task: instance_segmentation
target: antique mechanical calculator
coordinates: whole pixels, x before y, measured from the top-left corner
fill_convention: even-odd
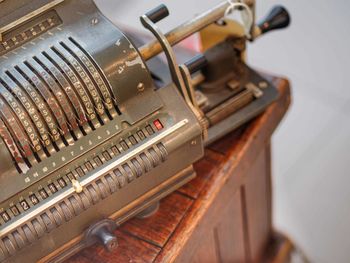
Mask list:
[[[254,23],[254,1],[227,1],[183,24],[164,35],[155,23],[170,14],[164,4],[140,17],[141,23],[157,38],[149,43],[141,44],[137,34],[120,30],[102,15],[91,0],[1,0],[0,5],[0,262],[61,262],[84,247],[99,242],[110,250],[117,247],[117,238],[112,234],[118,226],[130,218],[141,214],[145,216],[159,200],[196,176],[192,164],[203,156],[204,147],[256,116],[278,97],[277,90],[244,62],[246,40],[251,41],[267,31],[285,27],[289,24],[289,15],[283,7],[275,7],[265,21],[258,25]],[[198,31],[203,40],[203,52],[187,59],[186,63],[179,66],[172,46]],[[234,11],[243,13],[243,25],[226,17]],[[166,63],[153,57],[165,52]]]

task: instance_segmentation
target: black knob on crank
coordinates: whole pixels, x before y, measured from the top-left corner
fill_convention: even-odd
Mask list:
[[[283,6],[276,6],[272,8],[272,9],[269,13],[264,20],[259,23],[258,26],[260,29],[262,34],[264,34],[268,32],[273,30],[282,29],[288,27],[291,21],[289,13]]]

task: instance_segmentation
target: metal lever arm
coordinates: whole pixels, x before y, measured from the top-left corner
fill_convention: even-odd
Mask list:
[[[170,46],[174,45],[211,24],[221,19],[225,15],[226,11],[230,6],[232,4],[228,1],[226,1],[213,8],[189,21],[184,23],[166,34],[164,36]],[[153,41],[143,46],[139,50],[142,56],[146,61],[153,57],[159,54],[163,51],[161,43],[157,41]]]
[[[143,26],[147,29],[152,32],[153,35],[157,38],[158,42],[162,49],[160,50],[164,51],[167,59],[172,79],[175,84],[186,100],[186,92],[184,95],[184,82],[181,75],[176,59],[174,52],[171,45],[165,35],[161,31],[157,25],[147,16],[151,14],[151,17],[156,17],[159,22],[159,16],[153,16],[157,11],[151,11],[146,14],[141,16],[140,20]],[[159,10],[163,9],[162,13],[165,14],[164,10],[165,6],[161,6],[153,10]]]
[[[185,101],[194,113],[200,122],[202,126],[203,133],[203,137],[206,138],[207,136],[207,121],[206,123],[202,112],[199,107],[195,105],[195,100],[193,92],[193,88],[191,84],[191,79],[190,72],[185,64],[179,67],[176,60],[176,57],[170,43],[166,37],[157,26],[150,18],[149,16],[153,17],[155,21],[159,21],[159,20],[162,15],[157,16],[156,13],[163,14],[168,14],[167,9],[164,5],[149,12],[145,15],[141,16],[141,22],[143,26],[152,32],[155,36],[159,42],[167,58],[170,71],[173,81],[182,95]],[[203,65],[205,61],[201,58],[197,63],[197,59],[193,60],[189,65],[192,71],[193,72],[199,70]]]

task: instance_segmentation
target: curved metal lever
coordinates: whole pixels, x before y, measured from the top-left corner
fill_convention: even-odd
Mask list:
[[[151,11],[146,14],[141,16],[140,19],[143,26],[150,31],[156,37],[160,44],[166,56],[172,79],[175,84],[180,92],[185,96],[183,93],[184,82],[180,73],[178,63],[177,65],[176,57],[173,50],[171,45],[168,40],[159,28],[151,19],[147,14],[151,14],[151,18],[155,12]],[[162,9],[164,8],[159,8],[159,7],[154,10]],[[164,14],[164,10],[160,13]],[[157,18],[159,18],[158,15]]]

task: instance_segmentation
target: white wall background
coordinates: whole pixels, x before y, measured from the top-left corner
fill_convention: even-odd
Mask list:
[[[257,13],[258,17],[264,16],[273,4],[282,4],[288,7],[292,15],[292,26],[287,30],[269,34],[260,39],[249,47],[249,62],[257,68],[287,76],[292,81],[294,100],[291,110],[273,138],[274,184],[274,218],[276,227],[290,235],[306,252],[313,262],[328,263],[328,262],[343,263],[350,262],[350,174],[347,169],[350,162],[350,86],[349,82],[350,72],[350,14],[350,1],[346,0],[257,0],[258,4]],[[167,4],[172,15],[160,24],[165,31],[192,17],[197,13],[215,5],[221,0],[146,0],[96,0],[99,7],[111,20],[140,28],[138,17],[146,11],[161,3]]]

